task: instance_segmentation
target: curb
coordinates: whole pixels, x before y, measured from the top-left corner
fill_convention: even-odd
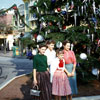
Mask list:
[[[23,74],[15,77],[6,82],[0,87],[0,91],[8,85],[13,81],[18,78],[29,74],[31,73],[26,73],[28,74]]]

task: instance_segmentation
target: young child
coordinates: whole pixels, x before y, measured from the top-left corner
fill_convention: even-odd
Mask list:
[[[38,54],[34,56],[33,61],[33,83],[34,85],[38,85],[39,86],[39,90],[41,91],[39,100],[51,100],[51,90],[52,92],[51,88],[50,77],[50,72],[49,74],[48,69],[47,58],[44,54],[46,50],[46,45],[42,44],[38,46],[40,47],[37,49],[39,49],[39,53]]]
[[[61,96],[66,96],[71,94],[71,90],[68,79],[66,74],[69,74],[65,68],[65,62],[63,58],[64,56],[63,50],[57,50],[56,54],[57,56],[53,62],[51,64],[51,72],[53,73],[51,73],[53,77],[52,84],[52,93],[55,97],[55,100],[61,100]]]

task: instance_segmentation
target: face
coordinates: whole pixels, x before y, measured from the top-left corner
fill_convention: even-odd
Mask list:
[[[40,54],[44,54],[46,50],[46,47],[43,47],[39,48],[39,50]]]
[[[54,48],[54,44],[52,43],[47,45],[49,49],[49,50],[53,50]]]
[[[61,58],[61,61],[64,57],[64,54],[62,53],[57,55],[60,60]]]
[[[64,48],[67,52],[70,48],[70,43],[66,43],[66,46],[65,44]]]

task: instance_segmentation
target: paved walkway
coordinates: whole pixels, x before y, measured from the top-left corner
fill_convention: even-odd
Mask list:
[[[91,96],[79,97],[73,98],[73,100],[100,100],[100,95],[96,96]],[[87,91],[86,91],[87,93],[89,92]]]

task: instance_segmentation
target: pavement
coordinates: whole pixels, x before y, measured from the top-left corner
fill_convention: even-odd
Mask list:
[[[73,100],[100,100],[100,95],[96,95],[98,96],[90,96],[78,97],[74,97]],[[0,56],[3,57],[12,57],[13,59],[13,52],[11,51],[7,51],[5,55],[3,51],[0,51]],[[21,77],[22,75],[14,77],[11,81],[10,79],[10,82],[14,80],[15,79],[17,78],[15,77]],[[25,57],[21,57],[20,55],[20,58],[27,58]],[[87,93],[89,92],[87,91],[86,91]],[[16,58],[18,58],[17,56]],[[4,87],[3,86],[3,88],[4,88]]]
[[[78,97],[73,98],[72,100],[100,100],[100,95],[96,96],[90,96]],[[86,92],[88,92],[87,90]]]

